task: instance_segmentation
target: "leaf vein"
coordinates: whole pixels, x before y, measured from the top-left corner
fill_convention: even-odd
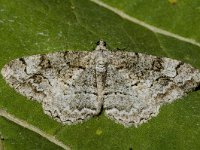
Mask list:
[[[200,43],[193,39],[184,37],[180,35],[173,33],[157,27],[152,25],[148,24],[147,23],[132,16],[130,16],[121,10],[120,10],[109,5],[98,0],[89,0],[94,3],[95,3],[100,6],[105,8],[113,12],[118,15],[124,19],[128,20],[134,23],[142,26],[152,31],[152,32],[161,34],[166,36],[175,38],[181,41],[183,41],[197,46],[200,47]]]

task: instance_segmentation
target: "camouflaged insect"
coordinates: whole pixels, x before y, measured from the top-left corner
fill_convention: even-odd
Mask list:
[[[105,46],[105,42],[100,41],[95,50],[91,52],[85,51],[74,51],[58,52],[42,55],[35,55],[16,59],[7,64],[2,70],[2,75],[10,86],[23,95],[31,99],[36,100],[41,103],[45,113],[57,120],[65,124],[75,124],[99,114],[103,109],[108,117],[125,126],[139,125],[147,121],[158,114],[160,108],[163,104],[168,103],[180,98],[200,85],[200,72],[188,64],[168,58],[160,58],[155,56],[132,52],[112,51],[108,51]]]

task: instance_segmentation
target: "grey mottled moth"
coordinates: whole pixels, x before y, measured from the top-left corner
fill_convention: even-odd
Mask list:
[[[65,124],[75,124],[99,114],[104,108],[106,116],[125,126],[139,125],[147,121],[151,118],[159,113],[159,109],[163,104],[171,102],[182,97],[190,91],[194,90],[200,83],[200,72],[188,64],[176,60],[138,53],[121,51],[110,51],[106,49],[105,42],[100,41],[95,50],[91,52],[85,51],[74,51],[58,52],[41,55],[35,55],[16,59],[5,65],[1,72],[8,84],[18,92],[30,99],[36,100],[41,103],[45,113],[57,120]]]

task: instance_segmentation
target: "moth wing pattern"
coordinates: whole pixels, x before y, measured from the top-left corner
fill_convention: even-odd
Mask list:
[[[67,124],[72,124],[77,123],[89,118],[98,113],[101,106],[97,100],[97,94],[96,81],[94,69],[90,66],[89,61],[91,58],[91,52],[74,52],[68,51],[66,52],[59,52],[51,53],[43,55],[35,55],[14,60],[7,64],[2,70],[2,74],[5,79],[11,87],[13,87],[16,91],[30,99],[36,100],[42,104],[45,113],[57,120]]]
[[[191,65],[173,59],[162,57],[164,58],[160,58],[155,56],[138,53],[130,52],[112,52],[111,62],[108,67],[107,74],[104,97],[104,106],[106,115],[117,122],[122,124],[126,126],[138,125],[148,121],[151,117],[156,116],[159,112],[160,106],[166,103],[169,103],[184,96],[185,94],[199,86],[200,80],[200,74],[198,70],[193,68]]]
[[[99,41],[96,48],[93,52],[81,51],[74,51],[58,52],[40,55],[35,55],[16,59],[5,65],[1,72],[6,82],[18,92],[30,99],[36,100],[41,103],[45,113],[57,120],[65,124],[75,124],[99,114],[104,109],[107,116],[115,121],[128,127],[133,125],[137,126],[149,120],[153,117],[158,115],[160,107],[165,104],[173,101],[182,97],[191,91],[200,86],[200,72],[189,64],[176,60],[164,57],[160,57],[138,53],[123,51],[108,51],[105,41]]]

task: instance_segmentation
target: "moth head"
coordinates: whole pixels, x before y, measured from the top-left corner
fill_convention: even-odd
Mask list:
[[[103,50],[101,51],[106,50],[107,50],[106,46],[106,42],[102,40],[101,40],[96,43],[97,45],[95,49],[96,50]]]
[[[95,57],[93,58],[95,58],[96,70],[98,72],[105,72],[108,61],[108,52],[106,48],[106,42],[105,42],[102,40],[101,40],[97,42],[97,46],[94,53]]]

